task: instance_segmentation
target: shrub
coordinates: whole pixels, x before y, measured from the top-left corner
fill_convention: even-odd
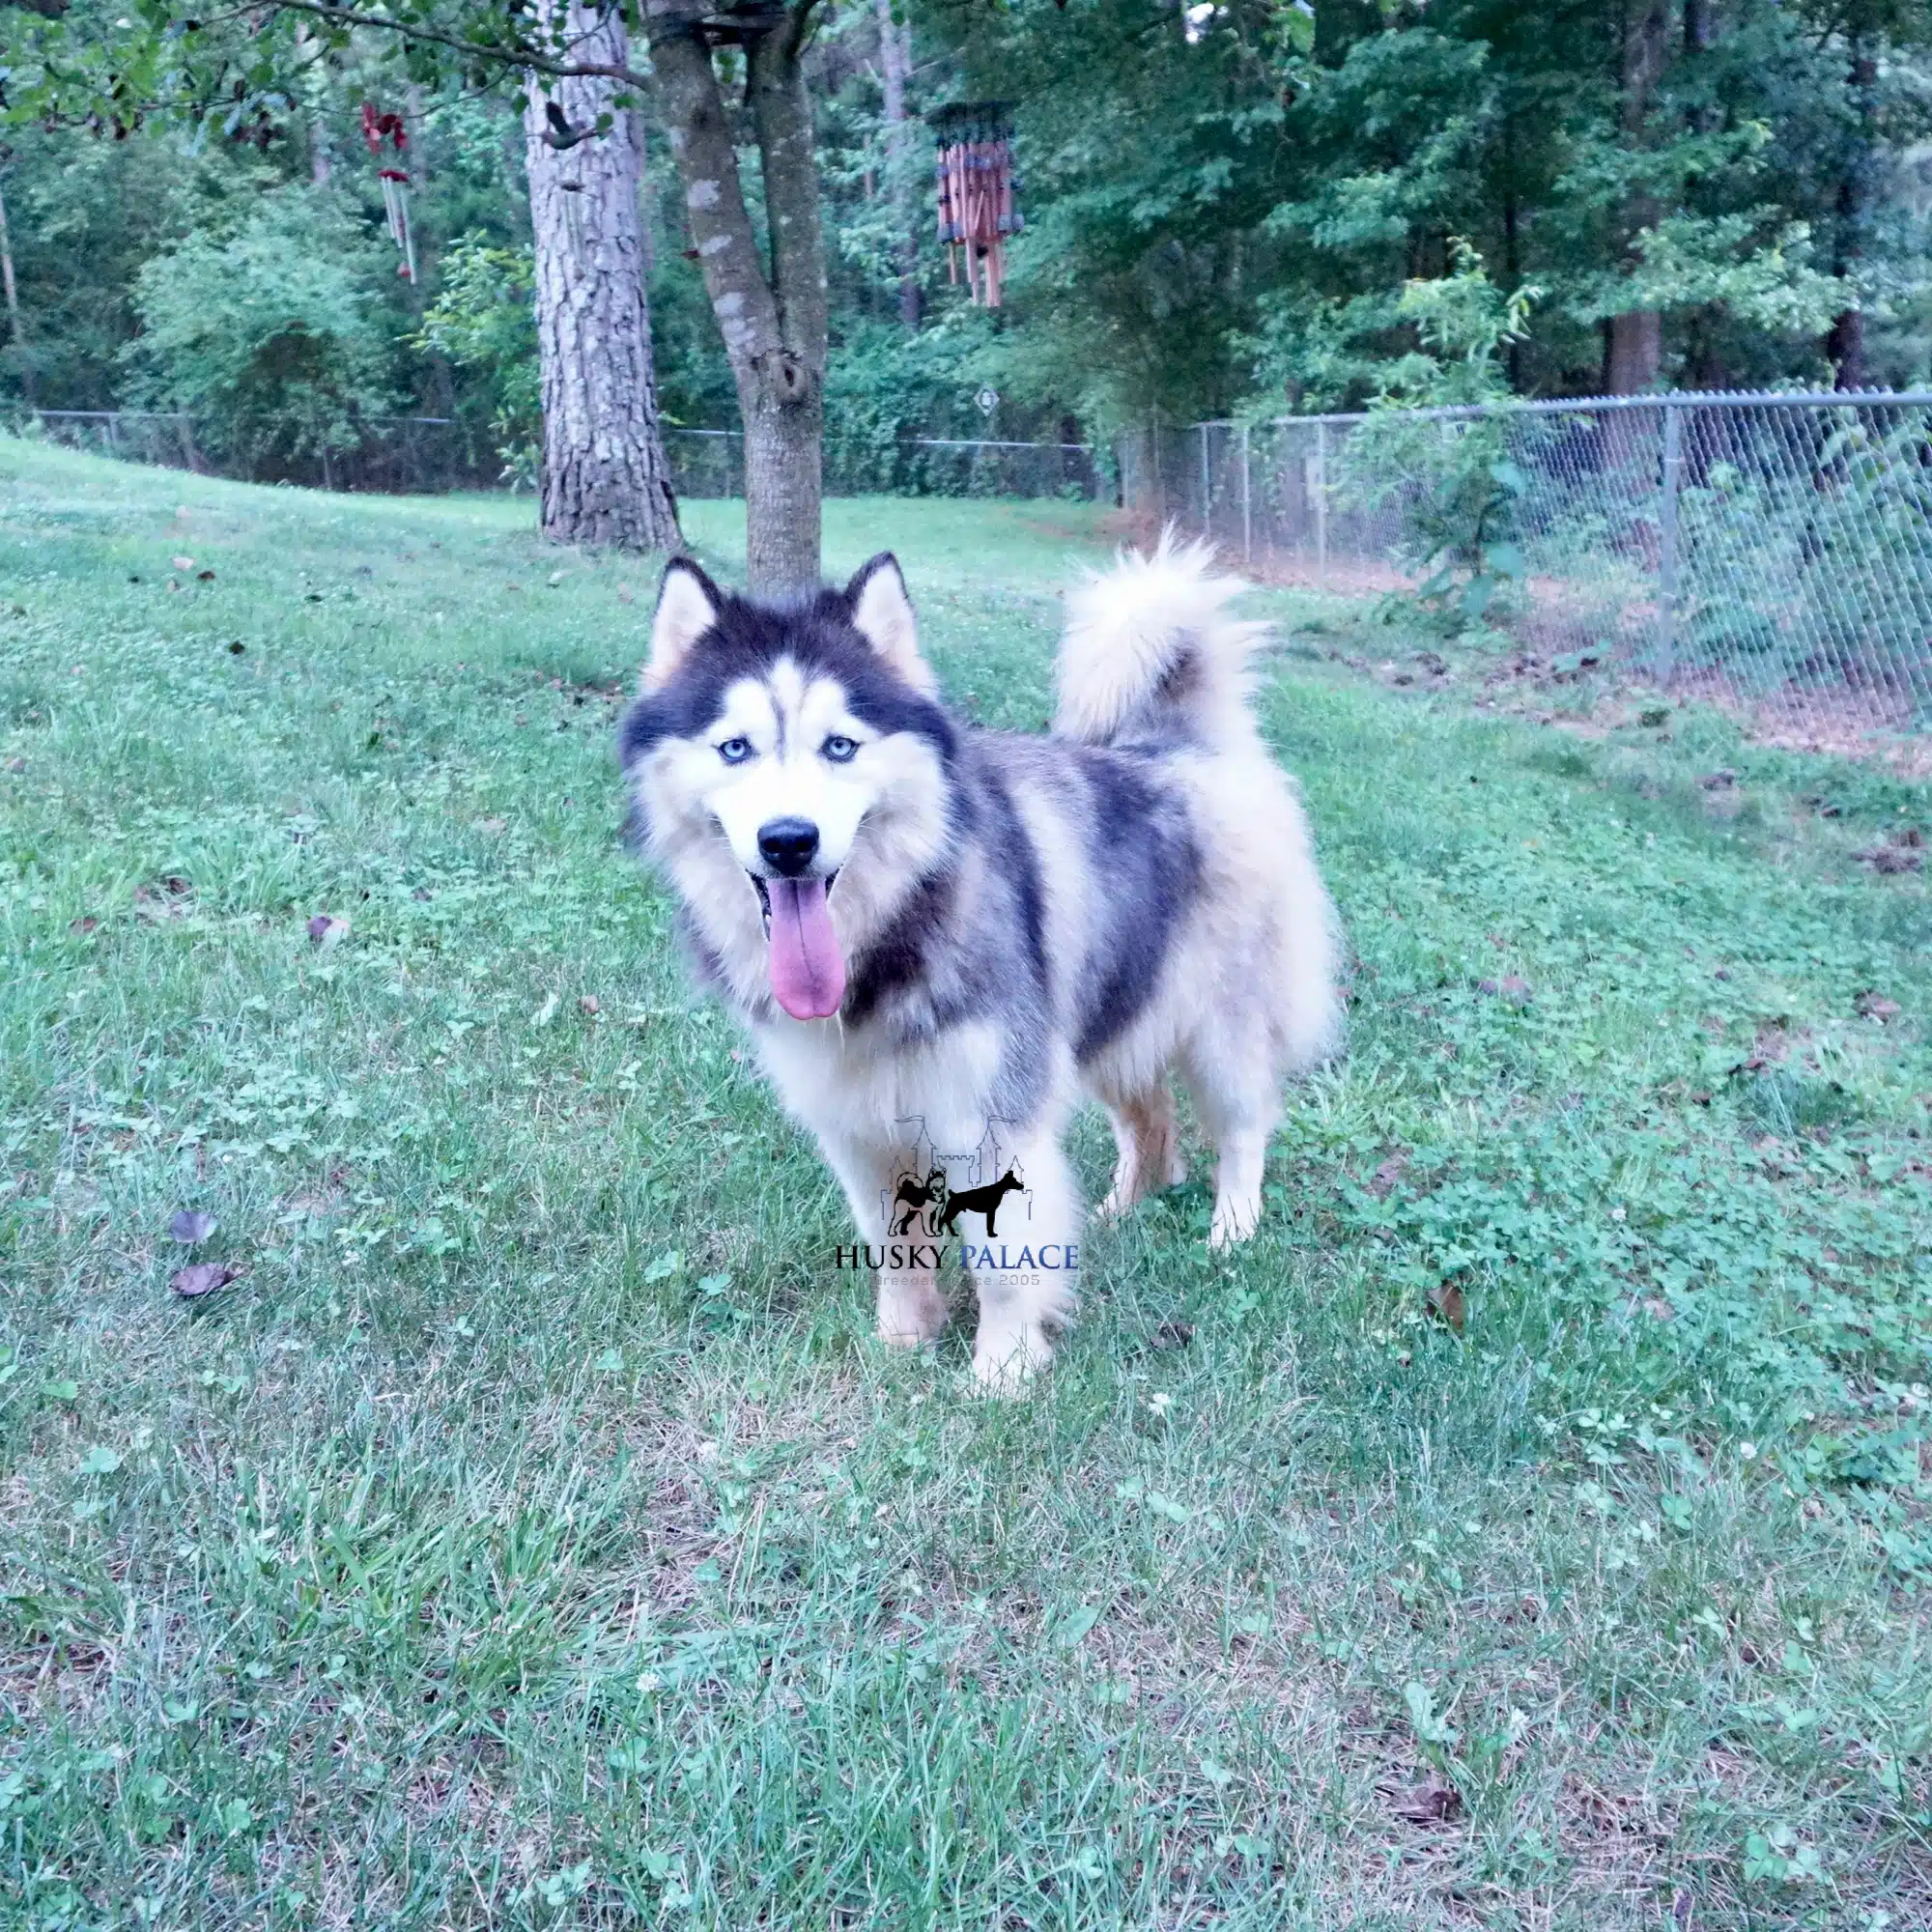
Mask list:
[[[135,406],[186,412],[207,450],[245,476],[271,474],[300,458],[323,457],[357,446],[367,418],[393,409],[394,344],[381,317],[372,285],[384,261],[365,237],[327,202],[307,189],[286,188],[265,195],[259,208],[229,235],[191,230],[175,247],[146,262],[135,279],[134,301],[143,331],[122,354],[132,371],[128,398]]]

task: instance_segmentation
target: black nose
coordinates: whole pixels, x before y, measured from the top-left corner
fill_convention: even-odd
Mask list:
[[[818,829],[811,821],[796,816],[785,816],[769,821],[759,829],[758,844],[761,855],[781,875],[795,876],[803,873],[815,856],[820,842]]]

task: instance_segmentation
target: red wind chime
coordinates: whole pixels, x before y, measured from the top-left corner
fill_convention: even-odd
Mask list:
[[[948,248],[949,279],[957,283],[962,267],[973,303],[994,308],[1001,306],[1005,242],[1024,227],[1015,199],[1017,185],[1011,162],[1011,115],[1006,102],[983,102],[946,106],[932,116],[939,148],[937,178],[939,239]]]
[[[365,100],[361,107],[361,132],[372,156],[378,162],[388,232],[404,257],[397,270],[400,277],[414,282],[416,278],[416,261],[409,206],[410,175],[400,164],[408,146],[408,135],[403,116],[396,112],[379,113],[373,104]],[[395,162],[384,165],[383,152],[385,141],[393,146]]]

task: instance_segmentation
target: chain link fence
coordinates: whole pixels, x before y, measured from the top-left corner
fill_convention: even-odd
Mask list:
[[[1656,683],[1814,713],[1825,703],[1881,728],[1932,729],[1932,392],[1687,394],[1289,418],[1255,425],[1216,422],[1145,430],[1125,439],[1120,455],[1123,502],[1140,517],[1208,533],[1264,576],[1345,591],[1411,590],[1448,567],[1466,578],[1493,564],[1504,593],[1491,614],[1539,650],[1599,654]]]
[[[828,426],[824,441],[824,489],[827,497],[887,496],[1116,500],[1112,468],[1104,453],[1086,443],[864,436]],[[662,434],[680,497],[742,497],[744,470],[742,431],[667,427]]]
[[[1115,500],[1112,465],[1090,444],[864,436],[828,428],[824,448],[826,495]],[[486,433],[448,417],[386,417],[368,420],[352,445],[262,459],[250,479],[350,491],[433,493],[507,487],[503,463]],[[229,469],[206,456],[187,414],[130,411],[25,410],[14,424],[64,445],[147,464],[212,472]],[[666,426],[661,434],[680,498],[743,497],[743,435],[740,431]]]
[[[294,449],[270,444],[242,465],[214,459],[204,449],[188,413],[136,411],[71,411],[31,409],[16,410],[11,427],[66,446],[124,460],[206,473],[242,473],[244,480],[372,493],[440,493],[499,488],[503,465],[485,431],[450,418],[416,416],[369,418],[356,425],[355,439]]]
[[[825,442],[826,494],[1118,501],[1139,521],[1206,532],[1261,576],[1346,592],[1400,592],[1493,569],[1502,593],[1480,613],[1549,659],[1590,656],[1661,685],[1876,728],[1932,730],[1932,391],[1900,393],[1688,394],[1284,418],[1258,424],[1149,425],[1108,450],[1083,443],[863,436],[832,425]],[[371,422],[356,447],[311,455],[273,477],[341,490],[412,491],[502,488],[502,465],[484,435],[450,418],[408,417]],[[186,416],[147,412],[27,412],[38,435],[134,461],[209,470]],[[743,495],[743,434],[667,426],[664,439],[678,494],[695,499]]]

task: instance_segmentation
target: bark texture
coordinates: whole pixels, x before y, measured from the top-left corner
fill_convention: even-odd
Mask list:
[[[18,358],[23,398],[31,406],[36,399],[32,366],[26,353],[26,342],[22,326],[11,238],[4,196],[0,196],[0,286],[4,286],[4,296],[11,340]]]
[[[1641,146],[1658,84],[1666,62],[1670,22],[1664,0],[1626,0],[1621,65],[1621,119],[1625,133],[1633,146]],[[1609,317],[1606,333],[1605,382],[1608,394],[1635,394],[1654,387],[1662,366],[1662,317],[1654,310],[1632,310]],[[1625,219],[1633,239],[1657,221],[1660,212],[1652,196],[1637,194],[1627,204]]]
[[[1848,81],[1856,115],[1836,196],[1833,273],[1854,281],[1865,251],[1865,231],[1874,195],[1878,150],[1877,126],[1877,61],[1861,39],[1853,43]],[[1861,389],[1866,384],[1863,312],[1856,301],[1836,317],[1823,346],[1834,371],[1834,387],[1844,390]]]
[[[659,425],[639,209],[641,153],[633,117],[611,105],[619,85],[605,76],[540,80],[532,74],[525,115],[544,422],[540,489],[542,532],[553,540],[640,550],[681,550],[682,542]],[[560,16],[575,57],[585,64],[627,65],[626,36],[619,14],[544,0],[543,19]],[[607,132],[594,132],[602,115],[611,117]]]
[[[648,0],[647,14],[660,106],[683,188],[688,223],[734,378],[745,433],[749,584],[755,594],[785,595],[815,587],[819,582],[822,513],[822,441],[827,336],[826,268],[810,105],[801,62],[814,0],[784,9],[708,19],[686,0]],[[712,58],[713,41],[728,34],[745,47],[746,100],[759,151],[769,232],[761,248],[743,195],[733,133]]]

